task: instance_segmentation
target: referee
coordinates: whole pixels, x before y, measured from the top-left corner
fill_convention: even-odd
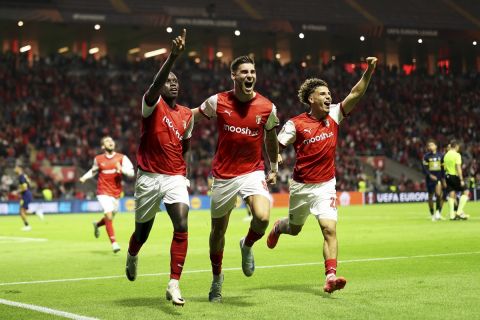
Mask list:
[[[448,146],[448,150],[444,157],[443,162],[445,171],[447,188],[449,209],[450,209],[450,220],[465,220],[469,218],[463,211],[464,208],[469,198],[469,192],[465,185],[462,173],[462,160],[459,151],[460,147],[456,140],[452,140]],[[457,212],[455,212],[455,207],[456,194],[457,192],[461,193]]]

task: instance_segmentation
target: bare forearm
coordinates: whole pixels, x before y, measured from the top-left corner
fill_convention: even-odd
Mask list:
[[[269,161],[273,163],[277,163],[278,156],[279,150],[277,135],[275,129],[271,129],[273,130],[267,132],[266,135],[266,139],[265,141],[267,154],[269,158]]]
[[[176,55],[170,54],[158,72],[155,76],[153,81],[146,93],[145,100],[149,106],[153,105],[158,99],[160,95],[160,91],[162,87],[165,83],[172,68],[175,61],[178,56]]]
[[[461,165],[456,165],[456,169],[458,176],[461,181],[463,180],[463,174],[462,170]]]
[[[367,69],[364,73],[361,78],[357,83],[352,89],[351,92],[351,96],[352,94],[353,98],[360,99],[365,93],[367,89],[373,73],[373,70]]]
[[[182,145],[182,155],[184,160],[186,164],[186,175],[188,178],[190,171],[190,139],[186,140],[183,140]]]

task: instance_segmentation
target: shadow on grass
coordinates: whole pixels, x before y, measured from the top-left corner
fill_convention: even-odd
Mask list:
[[[146,307],[164,312],[166,314],[177,316],[182,316],[182,312],[177,311],[183,307],[179,307],[173,306],[171,302],[166,300],[164,297],[141,297],[131,298],[116,300],[115,303],[120,306],[125,307],[125,306],[135,308],[144,308]]]
[[[90,251],[91,253],[99,255],[108,256],[116,256],[111,250],[105,249],[107,250],[94,250]]]
[[[281,284],[279,285],[275,285],[258,288],[258,290],[267,289],[265,290],[283,291],[281,292],[288,291],[303,294],[307,294],[316,296],[327,299],[338,299],[338,297],[333,294],[328,294],[323,291],[323,287],[315,286],[301,285],[295,284],[289,285]]]
[[[209,302],[208,298],[205,294],[205,296],[196,296],[188,298],[184,298],[187,300],[187,304],[190,301],[198,303],[203,303],[211,305],[226,305],[240,307],[250,307],[255,306],[255,304],[251,302],[245,300],[250,298],[250,296],[223,296],[223,301],[220,303],[213,303]]]

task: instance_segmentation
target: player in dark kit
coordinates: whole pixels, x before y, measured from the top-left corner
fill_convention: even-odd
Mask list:
[[[29,203],[33,200],[33,196],[30,190],[30,181],[27,175],[26,175],[21,167],[15,167],[15,172],[18,176],[19,191],[21,195],[20,204],[20,214],[22,221],[23,219],[24,226],[21,231],[30,231],[31,227],[27,220],[27,214],[30,213],[29,208]],[[43,221],[43,213],[39,209],[34,213]]]
[[[423,156],[423,171],[426,177],[426,186],[428,194],[428,202],[432,221],[445,220],[441,214],[443,203],[443,194],[442,185],[444,178],[444,170],[442,164],[443,155],[437,149],[436,141],[430,140],[427,143],[428,152]],[[434,193],[436,198],[436,209],[434,212],[433,197]]]

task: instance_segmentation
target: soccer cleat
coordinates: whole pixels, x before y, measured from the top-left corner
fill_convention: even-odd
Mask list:
[[[445,220],[445,218],[441,215],[439,211],[437,210],[434,215],[436,220],[438,221],[441,220]]]
[[[435,215],[431,215],[431,219],[433,223],[434,222],[438,220]]]
[[[44,219],[44,214],[42,210],[39,210],[35,211],[35,214],[39,219],[43,221]]]
[[[113,242],[112,245],[112,249],[114,253],[116,253],[120,251],[121,249],[117,242]]]
[[[173,305],[177,306],[181,306],[183,307],[186,301],[182,298],[179,286],[179,284],[178,280],[175,280],[171,279],[168,284],[166,291],[166,298],[168,301],[172,301]]]
[[[240,246],[242,258],[242,269],[245,276],[249,277],[253,275],[255,269],[255,265],[253,253],[252,248],[250,248],[244,245],[245,239],[246,238],[242,238],[240,241]]]
[[[272,249],[276,246],[279,239],[280,233],[277,232],[278,225],[279,225],[281,220],[277,220],[274,225],[267,238],[267,244],[268,248]]]
[[[31,229],[32,229],[30,225],[22,227],[22,229],[20,230],[25,231],[31,231]]]
[[[458,219],[463,220],[468,220],[468,218],[471,217],[463,212],[462,213],[457,215]]]
[[[337,290],[340,290],[344,288],[346,284],[346,278],[342,277],[331,276],[327,278],[323,289],[324,291],[325,292],[330,294]]]
[[[222,302],[222,287],[224,279],[224,276],[222,272],[220,275],[214,275],[213,278],[210,291],[209,294],[209,301],[214,303],[221,302]]]
[[[98,226],[96,221],[94,221],[92,222],[94,230],[94,234],[95,238],[99,238],[100,233],[99,230]]]
[[[137,276],[137,272],[138,256],[132,256],[127,252],[127,256],[125,272],[128,279],[129,280],[134,282]]]

